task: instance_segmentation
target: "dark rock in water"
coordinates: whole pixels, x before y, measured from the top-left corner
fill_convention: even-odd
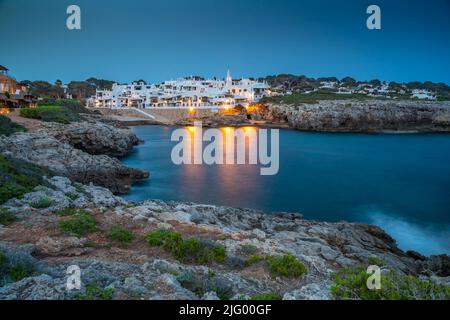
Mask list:
[[[133,147],[141,142],[131,130],[123,128],[119,128],[100,122],[80,122],[67,125],[62,125],[55,123],[44,124],[46,128],[41,130],[54,137],[61,142],[69,144],[76,148],[93,155],[107,155],[115,157],[122,157],[129,153]]]
[[[7,138],[0,140],[0,152],[7,156],[11,156],[49,169],[57,174],[68,177],[74,181],[84,183],[91,183],[108,188],[115,193],[124,193],[128,191],[133,183],[139,180],[144,179],[149,177],[149,173],[145,171],[132,168],[125,166],[118,160],[105,155],[92,155],[77,149],[70,145],[59,141],[54,137],[47,135],[42,132],[30,133],[15,134]]]

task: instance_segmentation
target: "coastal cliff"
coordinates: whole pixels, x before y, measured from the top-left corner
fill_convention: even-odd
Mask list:
[[[390,101],[382,100],[352,100],[325,100],[312,103],[303,103],[296,105],[277,103],[269,103],[261,105],[252,115],[252,120],[262,120],[272,123],[288,123],[291,128],[306,131],[347,132],[371,132],[394,131],[433,132],[450,132],[450,104],[445,102]]]
[[[132,150],[133,146],[139,142],[136,136],[128,129],[120,129],[101,123],[78,122],[67,125],[62,125],[54,123],[42,124],[41,128],[32,132],[13,134],[7,137],[3,136],[0,140],[0,151],[3,155],[32,163],[46,168],[59,175],[67,176],[74,181],[82,183],[91,183],[108,188],[115,193],[126,193],[130,188],[132,184],[149,176],[148,172],[124,166],[115,156],[123,156]]]

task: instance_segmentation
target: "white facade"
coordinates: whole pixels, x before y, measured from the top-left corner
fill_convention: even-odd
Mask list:
[[[422,100],[436,100],[436,96],[431,92],[427,90],[423,90],[415,89],[412,92],[412,98],[416,98]]]
[[[227,76],[224,80],[211,79],[207,80],[192,77],[183,79],[166,81],[159,84],[147,84],[144,82],[135,82],[125,85],[114,84],[111,90],[97,90],[95,96],[90,99],[88,103],[93,106],[100,107],[120,108],[121,107],[137,107],[141,108],[158,107],[207,107],[211,106],[222,107],[233,107],[239,105],[245,106],[260,99],[271,94],[269,86],[265,83],[249,79],[232,80],[229,70]]]

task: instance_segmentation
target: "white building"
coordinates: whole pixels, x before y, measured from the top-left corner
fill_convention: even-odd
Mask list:
[[[245,106],[262,98],[271,94],[270,88],[265,82],[261,82],[250,79],[240,79],[238,80],[232,79],[229,69],[225,80],[221,80],[211,79],[207,80],[196,77],[191,77],[175,80],[166,81],[159,84],[148,84],[144,82],[135,82],[125,85],[114,84],[111,90],[97,90],[95,96],[88,100],[88,104],[92,106],[116,108],[125,107],[136,107],[140,108],[159,107],[232,107],[239,105]]]
[[[422,100],[436,100],[436,96],[431,92],[427,90],[414,89],[413,91],[412,89],[412,94],[411,98],[416,98]]]

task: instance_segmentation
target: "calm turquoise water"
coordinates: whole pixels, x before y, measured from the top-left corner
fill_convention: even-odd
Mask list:
[[[249,165],[191,165],[177,166],[171,163],[170,153],[175,143],[169,140],[173,128],[161,126],[142,126],[132,128],[146,143],[135,148],[134,152],[122,160],[127,165],[149,170],[152,178],[135,186],[125,198],[132,200],[157,199],[187,201],[254,208],[266,211],[288,211],[304,213],[305,218],[319,220],[364,222],[378,225],[383,228],[397,240],[400,247],[405,250],[413,249],[424,254],[450,253],[450,134],[351,134],[307,133],[290,130],[280,130],[280,170],[276,176],[260,176],[259,166]]]

